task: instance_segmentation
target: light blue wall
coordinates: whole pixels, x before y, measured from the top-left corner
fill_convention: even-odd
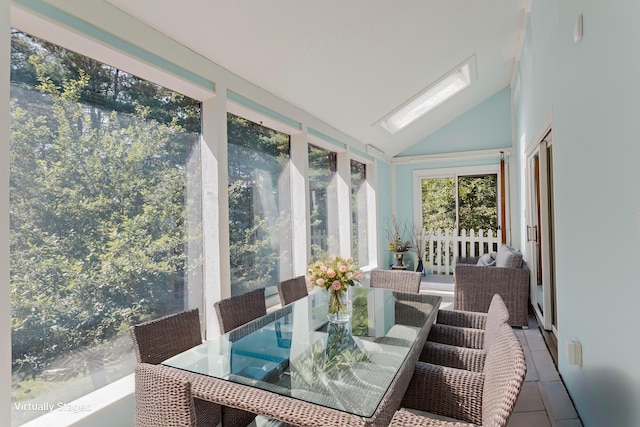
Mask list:
[[[534,0],[514,90],[515,136],[519,149],[534,138],[548,113],[552,110],[554,150],[556,245],[559,356],[559,370],[585,427],[620,426],[640,426],[640,367],[638,363],[637,316],[640,297],[640,275],[637,270],[640,258],[640,82],[639,26],[640,4],[637,0]],[[576,339],[582,343],[583,366],[570,365],[565,357],[564,342]],[[584,37],[581,43],[573,43],[574,22],[581,13],[584,17]]]
[[[506,87],[492,96],[424,139],[400,154],[399,157],[407,156],[458,152],[497,148],[511,147],[512,143],[510,106],[510,89]]]
[[[510,89],[505,88],[457,118],[430,136],[404,152],[395,160],[400,160],[404,157],[457,152],[510,148],[512,144]],[[499,164],[499,155],[491,158],[479,158],[471,160],[456,160],[428,161],[394,165],[395,180],[396,216],[399,221],[404,221],[412,225],[414,220],[413,172],[417,170]]]
[[[377,158],[375,162],[377,180],[376,181],[376,187],[378,228],[378,238],[379,242],[377,255],[378,267],[387,268],[391,263],[390,257],[385,240],[385,218],[390,218],[392,213],[391,184],[391,168],[390,164]]]

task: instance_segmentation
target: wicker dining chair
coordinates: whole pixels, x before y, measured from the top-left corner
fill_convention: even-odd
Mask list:
[[[197,420],[195,404],[191,392],[191,386],[189,382],[167,376],[164,366],[145,363],[137,363],[135,370],[135,397],[134,406],[136,427],[195,427]]]
[[[432,331],[422,350],[420,357],[420,361],[456,368],[480,372],[484,369],[485,360],[487,352],[496,340],[496,335],[500,325],[508,322],[508,310],[501,297],[496,294],[492,300],[489,311],[483,319],[484,328],[469,328],[465,326],[456,326],[460,324],[467,324],[463,322],[454,322],[457,325],[442,325],[437,323],[432,326]],[[438,320],[442,313],[438,312]],[[466,319],[463,315],[460,319]]]
[[[499,325],[495,340],[488,351],[484,368],[481,373],[447,367],[421,362],[417,362],[412,379],[401,403],[402,408],[396,412],[389,427],[431,426],[436,427],[472,427],[476,426],[489,427],[506,427],[513,411],[526,375],[526,363],[522,345],[512,328],[506,321]]]
[[[431,329],[427,340],[431,342],[437,342],[462,347],[481,349],[485,348],[485,333],[488,323],[494,322],[496,324],[503,322],[507,322],[509,318],[509,311],[500,295],[495,294],[492,299],[487,313],[479,313],[451,310],[439,310],[436,322]]]
[[[198,308],[173,314],[132,326],[129,328],[137,363],[143,363],[157,365],[165,360],[202,343],[202,339]],[[222,410],[220,405],[198,399],[194,399],[194,403],[197,416],[197,426],[216,426],[222,419]]]
[[[263,287],[252,291],[225,299],[214,303],[214,307],[217,315],[220,333],[223,334],[267,314],[266,309],[265,291]]]
[[[393,290],[398,292],[411,293],[419,293],[422,274],[418,272],[398,270],[392,270],[372,269],[370,275],[370,288],[384,288]]]
[[[277,286],[281,304],[283,306],[302,298],[308,295],[308,290],[305,276],[300,276],[279,282]]]
[[[267,314],[266,308],[265,291],[263,287],[259,289],[218,301],[214,305],[219,325],[220,333],[224,334],[238,327]],[[223,426],[244,426],[252,422],[256,415],[242,410],[232,410],[223,406]]]

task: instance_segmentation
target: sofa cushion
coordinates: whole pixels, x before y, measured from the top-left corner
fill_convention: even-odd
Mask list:
[[[488,253],[481,256],[478,261],[476,265],[485,266],[495,266],[496,262],[495,256],[496,252],[491,252],[493,253]]]
[[[517,251],[505,244],[502,244],[499,249],[497,253],[495,265],[497,267],[518,268],[522,268],[522,256],[521,252]]]

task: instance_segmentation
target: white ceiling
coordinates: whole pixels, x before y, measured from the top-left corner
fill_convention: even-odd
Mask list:
[[[107,0],[112,4],[228,70],[309,113],[336,129],[366,144],[370,144],[392,157],[413,145],[456,117],[509,85],[515,57],[519,49],[526,0],[271,0],[135,0]],[[478,79],[473,85],[408,127],[392,136],[375,123],[471,55],[476,55]]]

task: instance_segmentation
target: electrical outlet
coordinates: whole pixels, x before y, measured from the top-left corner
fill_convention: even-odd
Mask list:
[[[566,352],[566,356],[569,363],[573,365],[582,366],[582,348],[580,342],[575,340],[567,340],[565,342]]]

